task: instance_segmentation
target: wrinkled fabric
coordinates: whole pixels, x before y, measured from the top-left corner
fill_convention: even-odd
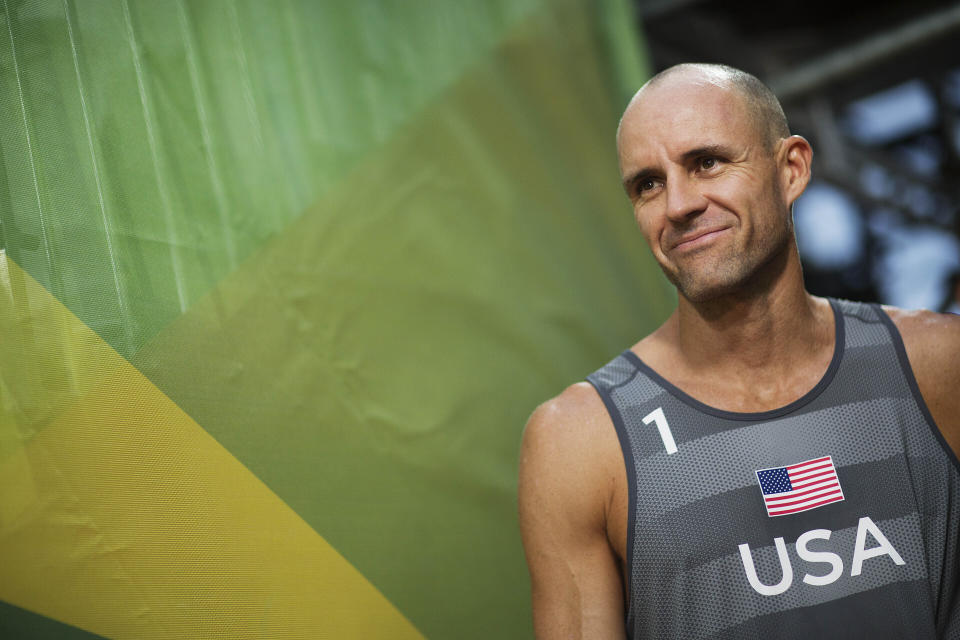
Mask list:
[[[634,227],[618,182],[612,135],[631,83],[645,74],[624,1],[532,0],[476,3],[173,1],[0,0],[0,636],[144,638],[422,637],[529,638],[529,587],[515,516],[516,456],[524,420],[536,404],[602,364],[665,317],[672,297]]]

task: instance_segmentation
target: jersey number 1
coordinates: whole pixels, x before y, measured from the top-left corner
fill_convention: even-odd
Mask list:
[[[643,418],[644,424],[655,423],[664,445],[667,454],[673,454],[677,452],[677,447],[661,406],[653,411]]]

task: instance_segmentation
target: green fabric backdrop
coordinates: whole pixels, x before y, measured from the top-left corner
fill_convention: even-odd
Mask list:
[[[669,289],[643,246],[618,185],[613,136],[620,109],[647,72],[626,0],[509,0],[459,4],[441,0],[328,2],[0,0],[0,228],[6,313],[0,325],[0,462],[39,487],[46,481],[30,443],[90,394],[103,373],[83,367],[100,339],[210,435],[363,576],[417,631],[430,638],[529,638],[529,583],[515,517],[516,457],[523,424],[535,405],[590,372],[657,324],[673,305]],[[0,636],[85,638],[108,629],[57,612],[56,597],[29,591],[30,565],[0,565]],[[59,516],[42,495],[0,490],[0,545],[11,544],[21,530],[41,531]],[[120,601],[103,618],[128,616]],[[46,557],[74,557],[80,550],[68,547]],[[241,637],[261,637],[253,618]],[[67,309],[55,324],[46,308]],[[161,623],[154,637],[176,637]],[[115,637],[138,637],[119,624]],[[337,615],[363,617],[360,607]]]

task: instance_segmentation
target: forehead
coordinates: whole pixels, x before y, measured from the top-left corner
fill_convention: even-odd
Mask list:
[[[657,159],[678,157],[692,149],[717,145],[745,147],[760,142],[760,127],[744,96],[728,86],[705,80],[672,78],[642,90],[629,105],[623,117],[618,138],[618,144],[622,170],[635,163],[650,163]]]

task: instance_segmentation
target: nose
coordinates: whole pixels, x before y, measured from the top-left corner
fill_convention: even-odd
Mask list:
[[[685,172],[677,172],[678,175],[669,176],[665,186],[666,206],[666,216],[675,223],[683,223],[707,209],[708,202],[696,180],[691,179]]]

